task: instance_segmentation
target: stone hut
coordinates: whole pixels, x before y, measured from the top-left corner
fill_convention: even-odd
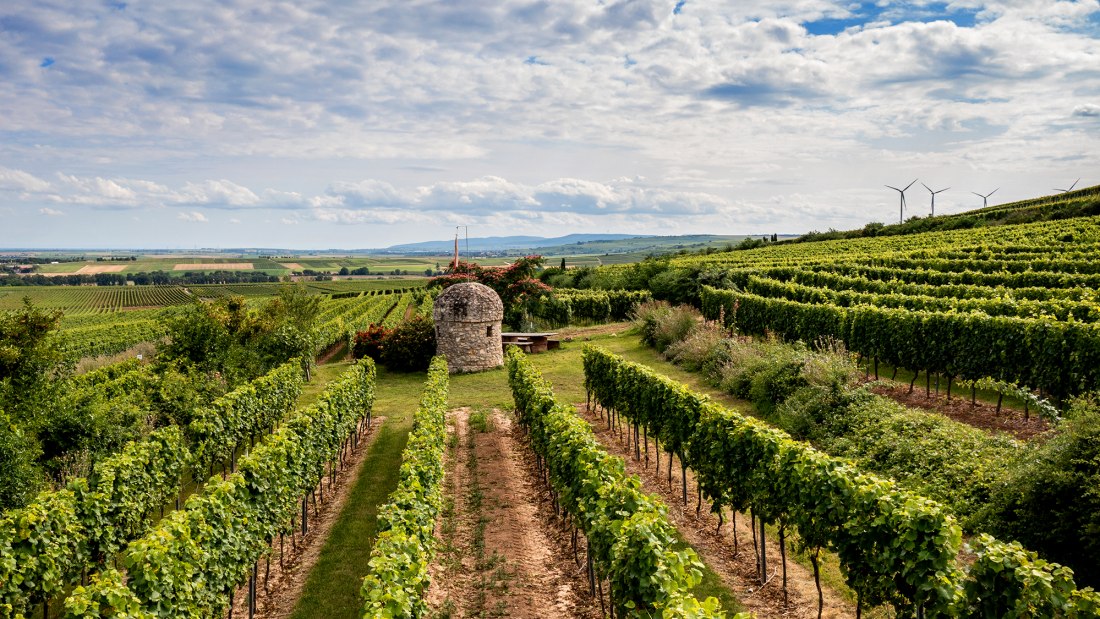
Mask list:
[[[503,314],[503,304],[496,292],[487,286],[475,281],[450,285],[434,301],[433,316],[436,330],[437,354],[446,357],[450,372],[471,372],[500,367],[503,363],[501,329]]]

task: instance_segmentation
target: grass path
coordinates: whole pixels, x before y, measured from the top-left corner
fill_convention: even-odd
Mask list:
[[[310,573],[292,616],[297,619],[323,617],[327,619],[359,619],[359,591],[362,578],[365,574],[376,531],[377,511],[397,485],[402,452],[407,441],[412,419],[424,381],[424,374],[393,374],[380,369],[373,413],[387,418],[361,466],[360,474],[335,525],[321,552],[320,557]]]
[[[424,380],[424,373],[400,374],[379,370],[374,412],[388,419],[363,463],[361,473],[333,530],[307,580],[301,597],[292,615],[296,619],[322,617],[326,619],[357,618],[359,609],[359,589],[374,541],[377,510],[396,486],[401,457]],[[511,410],[514,406],[504,369],[451,377],[448,408],[500,409]],[[581,360],[582,341],[564,344],[558,352],[531,356],[546,377],[554,383],[557,395],[564,401],[583,402],[585,398]],[[658,357],[639,343],[637,336],[611,334],[595,336],[595,342],[629,358],[650,364]],[[708,568],[703,582],[695,593],[700,596],[717,596],[730,608],[736,605],[734,594],[721,583],[721,579]],[[697,387],[697,378],[670,365],[668,375]],[[335,378],[346,364],[337,363],[317,367],[319,373],[332,372]],[[306,404],[319,393],[308,388],[302,397]]]

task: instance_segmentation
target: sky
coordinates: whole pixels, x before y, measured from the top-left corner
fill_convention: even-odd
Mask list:
[[[951,188],[936,197],[937,213],[980,208],[982,195],[994,190],[990,205],[1100,182],[1100,0],[850,2],[827,0],[601,0],[206,1],[7,0],[0,5],[0,247],[165,248],[272,247],[306,249],[383,247],[398,243],[452,238],[458,226],[472,237],[516,234],[554,236],[577,232],[651,234],[766,234],[848,229],[899,218],[898,188],[920,179],[907,193],[908,216],[928,214],[931,189]]]

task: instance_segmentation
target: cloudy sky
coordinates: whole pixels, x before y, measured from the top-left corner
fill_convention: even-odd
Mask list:
[[[355,248],[451,237],[457,224],[469,226],[470,236],[604,232],[661,234],[806,232],[897,220],[898,195],[885,187],[918,179],[938,190],[937,211],[950,212],[981,206],[974,194],[999,188],[991,203],[1039,195],[1074,182],[1100,185],[1100,0],[1045,0],[862,2],[823,0],[599,0],[205,1],[6,0],[0,10],[0,247],[238,247]],[[907,195],[912,214],[927,214],[930,194],[918,181]]]

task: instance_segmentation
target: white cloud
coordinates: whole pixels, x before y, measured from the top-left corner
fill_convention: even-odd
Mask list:
[[[44,207],[39,209],[39,213],[50,217],[56,217],[64,215],[64,211],[56,210],[48,207]]]
[[[1094,104],[1083,104],[1074,108],[1073,112],[1073,116],[1094,118],[1095,117],[1100,117],[1100,105]]]
[[[248,0],[225,5],[210,0],[138,7],[80,2],[17,3],[1,9],[0,72],[5,138],[0,145],[0,196],[39,208],[61,205],[102,209],[280,209],[302,224],[358,222],[416,226],[426,234],[461,218],[497,219],[518,225],[651,226],[664,233],[672,216],[709,230],[748,221],[821,228],[875,215],[889,203],[862,190],[914,174],[976,184],[1011,182],[1002,195],[1019,198],[1047,190],[1050,176],[1085,176],[1100,165],[1100,137],[1086,120],[1100,115],[1100,53],[1095,36],[1100,0],[955,0],[951,2],[855,3],[845,0],[731,0],[677,4],[658,0],[454,3],[437,0],[400,4],[359,3],[335,13],[319,4]],[[790,218],[784,207],[794,195],[798,204],[818,202],[822,219]],[[864,19],[835,34],[811,34],[816,19]],[[40,67],[46,53],[57,62]]]
[[[37,193],[42,193],[47,191],[51,188],[49,183],[35,176],[23,171],[0,166],[0,191],[13,191]]]
[[[184,211],[177,214],[177,219],[182,221],[198,223],[206,223],[209,221],[203,213],[196,211]]]
[[[730,207],[728,202],[719,196],[700,192],[670,190],[649,185],[641,178],[621,178],[603,182],[572,178],[561,178],[534,185],[518,183],[496,176],[487,176],[467,181],[451,181],[402,190],[378,180],[336,184],[328,189],[327,195],[311,200],[316,212],[370,210],[376,218],[385,210],[417,211],[423,213],[448,213],[487,216],[516,211],[535,211],[545,213],[575,212],[596,215],[621,212],[677,214],[688,213],[720,212]],[[387,218],[391,221],[411,221],[415,216],[410,213],[401,213]]]
[[[260,204],[260,198],[249,189],[231,181],[222,179],[223,180],[210,180],[197,183],[187,183],[180,192],[176,193],[173,198],[178,204],[201,205],[219,207],[252,207]]]

